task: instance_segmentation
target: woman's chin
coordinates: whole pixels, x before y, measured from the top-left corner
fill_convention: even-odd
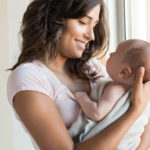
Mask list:
[[[80,53],[77,54],[73,56],[72,57],[72,58],[76,58],[77,59],[81,58],[83,53],[78,54]]]

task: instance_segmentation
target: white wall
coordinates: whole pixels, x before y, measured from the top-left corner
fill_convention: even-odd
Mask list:
[[[7,80],[9,72],[6,72],[5,69],[10,67],[15,63],[19,53],[18,34],[21,23],[22,16],[29,2],[29,0],[0,0],[0,150],[33,150],[33,148],[30,140],[14,116],[11,108],[9,103],[8,102],[6,92],[6,88]]]
[[[9,65],[12,66],[16,61],[20,52],[19,39],[19,33],[18,35],[20,28],[21,22],[23,14],[26,9],[27,5],[29,4],[29,0],[8,0],[8,19],[9,43],[9,56],[10,54],[9,61]],[[14,115],[13,115],[12,119],[13,125],[13,149],[11,150],[33,150],[33,147],[30,139],[25,132],[20,124],[21,123],[17,121]]]
[[[13,138],[12,121],[12,117],[10,107],[7,101],[6,94],[6,83],[8,75],[8,72],[5,71],[6,68],[8,68],[9,61],[9,57],[8,40],[8,14],[7,9],[8,11],[8,5],[7,0],[0,0],[0,150],[11,150],[11,149],[13,145]]]

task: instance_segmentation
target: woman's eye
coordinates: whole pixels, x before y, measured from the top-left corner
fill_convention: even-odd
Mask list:
[[[79,23],[85,25],[87,24],[83,21],[79,20]]]

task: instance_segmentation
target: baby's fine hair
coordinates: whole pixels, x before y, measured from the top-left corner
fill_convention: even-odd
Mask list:
[[[144,67],[145,69],[144,82],[149,81],[150,81],[150,43],[146,41],[137,39],[130,39],[132,40],[127,40],[123,43],[126,43],[127,52],[124,60],[124,63],[127,63],[131,68],[134,73],[136,72],[139,67]]]

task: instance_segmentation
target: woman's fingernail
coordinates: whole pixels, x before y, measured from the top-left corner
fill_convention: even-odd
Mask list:
[[[140,72],[144,72],[144,67],[140,67],[139,70]]]

